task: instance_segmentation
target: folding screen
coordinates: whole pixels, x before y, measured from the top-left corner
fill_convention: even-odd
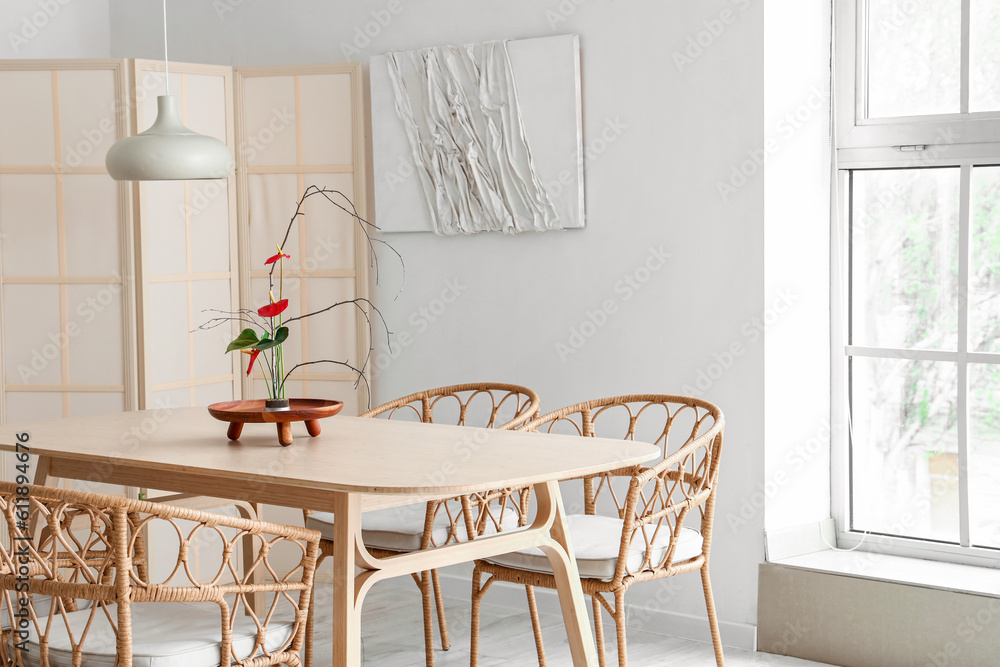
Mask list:
[[[236,311],[239,301],[235,203],[235,176],[224,180],[143,182],[134,184],[137,204],[136,232],[139,243],[140,286],[138,293],[141,407],[204,405],[240,397],[239,360],[224,351],[239,329],[230,323],[205,331],[196,329],[216,314],[211,310]],[[235,151],[231,68],[170,62],[170,89],[180,102],[183,122],[194,131],[215,137]],[[156,97],[166,93],[165,69],[162,62],[135,60],[134,65],[135,100],[134,131],[146,130],[156,117]]]
[[[194,130],[224,140],[237,157],[238,175],[225,180],[179,182],[115,183],[103,167],[107,149],[118,139],[146,129],[154,118],[156,96],[166,89],[162,63],[118,60],[0,61],[0,89],[11,103],[0,104],[0,124],[13,129],[0,145],[0,416],[6,422],[137,409],[197,405],[250,395],[251,381],[243,377],[241,355],[225,355],[225,346],[239,328],[228,323],[211,331],[196,331],[217,310],[260,306],[267,300],[264,260],[281,239],[301,193],[309,184],[340,190],[366,218],[367,193],[361,69],[359,64],[239,69],[235,81],[231,68],[171,63],[170,91],[180,98],[185,123]],[[369,249],[352,218],[319,197],[308,203],[289,237],[285,290],[293,312],[308,312],[367,295]],[[361,367],[371,346],[367,325],[352,305],[310,319],[289,339],[287,369],[300,359],[336,359]],[[303,368],[288,385],[289,395],[344,399],[347,415],[368,402],[364,384],[355,392],[355,374],[335,365]],[[84,481],[75,488],[122,493]],[[13,466],[4,464],[0,477],[8,477]]]
[[[110,179],[104,167],[105,154],[114,141],[128,135],[128,76],[124,60],[76,60],[68,61],[0,61],[0,86],[6,102],[0,106],[0,124],[9,130],[0,146],[0,300],[3,378],[0,416],[8,422],[113,412],[137,408],[134,299],[131,284],[133,261],[129,188]],[[130,489],[103,486],[97,479],[72,483],[77,489],[121,493]],[[14,469],[9,459],[3,463],[3,476],[8,478]]]
[[[0,228],[3,335],[3,416],[21,420],[80,415],[134,408],[133,357],[130,302],[123,277],[131,272],[128,221],[128,192],[105,175],[104,156],[111,143],[128,133],[123,114],[118,113],[126,96],[127,78],[123,61],[78,61],[20,61],[0,63],[0,87],[7,101],[0,107],[0,124],[9,129],[0,148]]]
[[[299,199],[308,186],[335,189],[350,198],[363,219],[366,215],[366,177],[361,64],[354,63],[287,67],[236,68],[236,105],[240,112],[237,122],[240,238],[244,285],[243,307],[256,309],[268,302],[268,274],[263,260],[276,253]],[[369,249],[365,237],[351,217],[318,195],[308,199],[283,248],[292,258],[286,261],[284,295],[290,302],[288,313],[296,315],[315,311],[340,301],[368,296]],[[296,324],[285,346],[286,371],[302,360],[341,359],[360,369],[371,347],[366,323],[350,303]],[[298,370],[288,384],[288,396],[331,398],[345,401],[345,414],[353,414],[368,401],[363,383],[354,391],[355,374],[340,366],[322,363]],[[262,373],[254,376],[253,396],[260,398],[266,395]],[[336,198],[344,206],[347,200]]]

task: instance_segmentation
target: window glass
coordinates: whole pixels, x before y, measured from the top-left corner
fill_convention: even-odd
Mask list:
[[[957,350],[958,276],[958,228],[960,185],[960,172],[958,168],[856,171],[853,176],[852,259],[852,344],[862,346]]]
[[[970,15],[970,112],[1000,110],[1000,88],[997,84],[1000,79],[1000,3],[995,0],[971,0]]]
[[[974,168],[972,174],[972,196],[970,224],[969,313],[969,350],[977,352],[1000,353],[1000,166]]]
[[[868,114],[871,118],[953,113],[960,113],[961,49],[961,0],[936,0],[921,2],[910,0],[869,0],[868,7]],[[981,0],[995,5],[996,0]]]
[[[852,388],[852,445],[853,529],[858,530],[951,542],[959,542],[959,504],[957,414],[957,367],[956,363],[855,357],[851,363]]]
[[[969,368],[969,413],[970,419],[969,448],[971,537],[973,545],[1000,548],[1000,365],[971,364]]]

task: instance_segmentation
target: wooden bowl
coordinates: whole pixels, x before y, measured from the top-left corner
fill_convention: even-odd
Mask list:
[[[231,423],[227,433],[230,440],[237,440],[240,436],[245,423],[276,423],[279,443],[284,447],[292,444],[291,423],[303,420],[310,436],[314,437],[322,433],[318,420],[335,415],[341,411],[344,405],[342,401],[319,399],[289,399],[289,410],[266,411],[264,400],[247,400],[216,403],[208,406],[209,413],[218,420]]]

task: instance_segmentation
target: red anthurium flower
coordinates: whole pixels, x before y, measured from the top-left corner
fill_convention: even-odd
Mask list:
[[[290,258],[290,255],[281,253],[279,253],[271,257],[266,260],[265,265],[269,265],[273,264],[279,260],[283,258]]]
[[[281,300],[264,306],[258,309],[258,314],[262,317],[272,318],[282,313],[288,306],[288,299],[283,299]]]
[[[260,354],[261,350],[254,349],[250,354],[250,360],[248,365],[247,374],[248,378],[252,372],[257,358]]]

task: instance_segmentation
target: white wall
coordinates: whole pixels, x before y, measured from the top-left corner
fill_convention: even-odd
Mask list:
[[[372,54],[436,44],[578,32],[582,44],[585,139],[594,150],[586,165],[588,225],[584,231],[505,237],[438,238],[429,234],[393,235],[389,239],[406,259],[406,290],[393,302],[394,289],[383,289],[379,305],[398,337],[406,331],[411,342],[378,374],[376,399],[383,400],[429,386],[476,380],[511,381],[534,387],[543,398],[543,409],[616,393],[693,391],[719,404],[728,416],[712,573],[721,619],[742,627],[756,622],[757,563],[763,558],[763,517],[760,511],[734,527],[723,520],[764,485],[764,346],[753,322],[764,310],[764,183],[760,173],[723,198],[718,185],[764,140],[764,29],[762,0],[549,0],[425,0],[291,1],[279,3],[171,0],[171,58],[217,64],[252,65],[365,60]],[[157,1],[112,0],[111,9],[112,54],[117,57],[162,57]],[[630,600],[649,607],[702,615],[705,609],[697,576],[635,587]],[[637,291],[623,282],[651,258],[655,248],[671,256]],[[587,339],[574,334],[609,299],[618,310]],[[458,285],[459,297],[442,311],[438,298],[449,285]],[[385,273],[382,284],[394,288],[397,276]],[[560,343],[574,352],[559,354]]]
[[[111,50],[109,12],[109,0],[4,0],[0,6],[0,59],[69,58],[109,58]]]

